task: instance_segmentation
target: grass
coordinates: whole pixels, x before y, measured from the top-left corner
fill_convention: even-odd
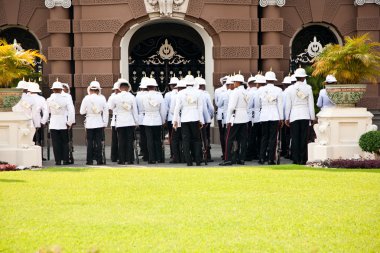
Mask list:
[[[117,169],[61,169],[51,168],[39,171],[8,172],[0,173],[0,252],[35,252],[41,248],[60,245],[64,252],[88,252],[92,248],[104,252],[380,252],[380,170],[335,170],[313,169],[283,165],[278,167],[247,167],[180,169],[139,168]]]

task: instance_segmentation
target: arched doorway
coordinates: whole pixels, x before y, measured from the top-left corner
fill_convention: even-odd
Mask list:
[[[312,60],[322,51],[323,47],[330,43],[338,44],[342,44],[342,40],[340,36],[336,30],[332,27],[328,25],[324,24],[319,24],[313,23],[304,27],[300,30],[296,34],[290,42],[291,52],[290,67],[291,71],[293,71],[300,66],[304,67],[312,65]]]
[[[196,76],[205,76],[205,49],[203,41],[200,35],[192,28],[183,24],[169,23],[158,23],[144,26],[133,35],[129,44],[129,80],[132,85],[133,91],[137,90],[141,79],[144,75],[153,77],[158,81],[159,88],[162,93],[168,90],[167,84],[172,76],[182,77],[186,76],[189,72]]]
[[[200,45],[199,37],[203,43],[204,61],[204,77],[208,85],[206,88],[212,95],[214,90],[213,83],[214,64],[213,53],[213,47],[214,45],[212,37],[210,36],[202,25],[178,18],[174,17],[170,19],[153,19],[131,26],[127,32],[123,34],[120,42],[121,52],[120,70],[122,78],[129,80],[133,73],[130,73],[130,51],[139,41],[137,40],[133,42],[135,34],[145,27],[150,27],[147,32],[146,38],[151,36],[152,32],[159,35],[166,34],[175,37],[179,36],[172,31],[167,28],[169,24],[179,25],[185,31],[193,31],[189,34],[195,35],[198,37],[196,45]],[[161,30],[153,31],[151,26],[156,24],[166,24],[166,26],[160,28]],[[189,36],[181,36],[193,43],[196,42]],[[197,68],[191,71],[193,75],[197,76]],[[188,73],[181,72],[184,76]],[[139,82],[141,81],[137,77],[136,81]],[[162,43],[157,45],[161,47]],[[171,43],[169,39],[167,43]],[[163,42],[165,45],[165,38]],[[147,73],[148,76],[151,73]],[[172,46],[174,46],[173,42]]]

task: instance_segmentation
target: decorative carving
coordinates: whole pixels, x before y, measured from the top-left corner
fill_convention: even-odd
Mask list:
[[[260,58],[259,57],[259,46],[252,46],[251,51],[251,58],[256,59]]]
[[[159,12],[160,16],[172,17],[173,13],[173,12],[177,12],[186,13],[188,4],[188,0],[145,0],[145,5],[147,13]]]
[[[130,6],[131,12],[135,18],[139,18],[145,16],[147,13],[145,5],[145,0],[129,0],[128,5]]]
[[[283,7],[285,5],[286,1],[287,0],[260,0],[259,3],[261,7],[267,7],[269,5],[277,5],[279,7]]]
[[[259,30],[259,19],[252,19],[251,31],[254,32],[258,32]]]
[[[51,60],[71,60],[71,48],[69,47],[49,47],[48,50],[48,59]]]
[[[89,32],[108,32],[117,33],[123,25],[123,21],[116,19],[110,19],[108,20],[86,20],[74,21],[73,25],[73,29],[75,33],[79,33],[80,32],[84,33]]]
[[[380,0],[355,0],[355,5],[361,6],[367,3],[377,3],[375,4],[380,5]]]
[[[77,60],[101,60],[114,59],[113,56],[113,48],[111,47],[83,47],[81,48],[74,48],[74,59]]]
[[[228,31],[251,31],[251,19],[216,19],[212,24],[212,25],[217,32]]]
[[[281,45],[262,45],[261,48],[262,54],[261,54],[263,59],[283,59],[283,46]]]
[[[188,5],[188,9],[186,14],[194,17],[199,18],[201,13],[203,9],[204,4],[204,0],[196,0],[198,1],[191,0]]]
[[[272,32],[283,31],[283,19],[281,18],[262,18],[262,31],[265,32]]]
[[[307,49],[304,50],[306,51],[302,53],[298,55],[297,55],[294,61],[296,64],[303,63],[312,63],[315,57],[319,55],[322,52],[323,48],[322,44],[316,39],[315,35],[313,41],[310,42]]]
[[[112,87],[114,82],[118,79],[119,76],[111,73],[88,73],[84,74],[75,74],[74,81],[75,79],[75,87],[83,87],[87,88],[90,82],[94,80],[96,77],[96,79],[100,84],[102,88]]]
[[[50,9],[55,7],[58,6],[62,6],[64,8],[70,8],[71,6],[71,0],[45,0],[45,6]]]
[[[317,143],[324,146],[329,144],[329,138],[331,130],[330,125],[331,124],[327,121],[320,120],[319,123],[314,125],[314,130],[316,134],[317,137],[315,141]]]
[[[375,31],[379,30],[380,26],[379,24],[380,20],[380,18],[378,17],[360,17],[362,18],[357,18],[357,30],[362,31]]]
[[[152,64],[155,65],[161,65],[165,64],[164,60],[169,60],[168,63],[169,65],[184,64],[184,65],[190,62],[190,60],[186,60],[185,57],[182,56],[178,54],[177,53],[171,45],[172,44],[169,44],[167,39],[165,39],[165,43],[163,44],[162,45],[157,53],[149,57],[148,58],[147,60],[143,60],[143,64],[144,63],[148,65]]]
[[[51,84],[57,80],[57,78],[58,78],[60,82],[67,83],[70,85],[68,86],[72,86],[71,76],[72,76],[71,74],[67,74],[63,73],[59,74],[55,73],[57,74],[49,74],[49,83],[51,87]]]
[[[252,50],[250,46],[239,46],[235,47],[214,47],[214,57],[217,58],[237,59],[242,59],[251,58],[251,52]]]
[[[68,19],[49,19],[47,22],[47,29],[49,33],[70,33],[70,20]]]

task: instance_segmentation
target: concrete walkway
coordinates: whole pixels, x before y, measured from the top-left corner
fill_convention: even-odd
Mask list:
[[[106,145],[106,151],[107,165],[86,165],[86,146],[74,146],[74,165],[62,166],[63,167],[98,167],[96,168],[105,167],[169,167],[187,167],[186,164],[173,164],[169,163],[169,145],[165,145],[166,162],[152,165],[145,162],[140,159],[140,162],[137,166],[136,162],[134,165],[119,165],[110,161],[110,147]],[[222,153],[220,145],[212,144],[211,147],[211,155],[214,162],[209,162],[207,166],[217,166],[222,161],[221,157]],[[43,167],[56,167],[55,163],[52,149],[51,147],[50,154],[50,161],[43,161]],[[247,161],[244,166],[259,166],[256,159],[253,161]],[[292,162],[289,160],[281,157],[281,164],[289,164]],[[46,153],[47,151],[45,147],[44,152],[44,157],[47,157]],[[202,162],[202,167],[206,166]],[[198,166],[192,166],[195,168]]]

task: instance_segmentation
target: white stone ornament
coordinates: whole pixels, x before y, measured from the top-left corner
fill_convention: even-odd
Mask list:
[[[60,6],[64,8],[70,8],[71,6],[71,0],[45,0],[45,6],[50,9],[56,7],[56,6]]]
[[[260,0],[259,3],[261,7],[266,7],[270,5],[277,5],[279,7],[283,7],[285,5],[286,1],[287,0]]]
[[[174,12],[186,13],[189,0],[145,0],[145,6],[148,14],[149,13],[153,13],[158,12],[161,17],[172,17]]]
[[[380,5],[380,0],[355,0],[354,4],[360,6],[361,6],[367,3],[374,3],[378,5]]]

